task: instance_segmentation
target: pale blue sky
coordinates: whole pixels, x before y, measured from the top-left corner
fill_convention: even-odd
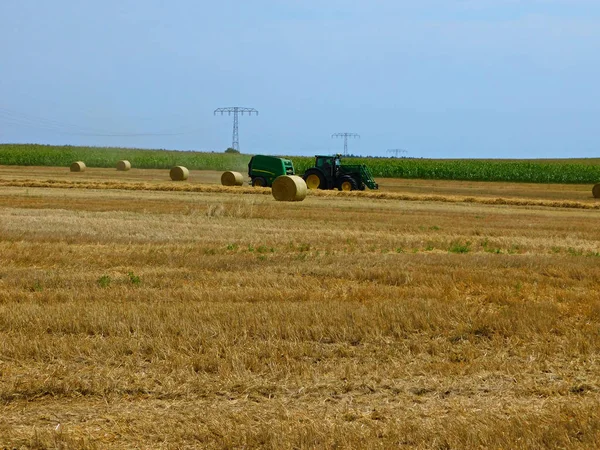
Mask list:
[[[240,1],[142,0],[0,0],[0,141],[224,151],[231,143],[232,118],[212,115],[214,108],[239,105],[259,109],[259,117],[240,117],[240,146],[243,153],[308,154],[342,151],[342,141],[329,138],[333,132],[358,132],[362,139],[349,141],[351,153],[384,156],[389,148],[405,148],[412,157],[600,157],[600,59],[600,0],[423,0],[419,1],[265,0]]]

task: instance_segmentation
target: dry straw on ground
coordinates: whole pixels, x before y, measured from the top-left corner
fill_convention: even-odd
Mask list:
[[[600,183],[599,183],[595,185],[592,190],[593,196],[596,198],[600,198]]]
[[[244,181],[244,177],[240,172],[227,171],[222,174],[221,179],[221,184],[224,186],[242,186]]]
[[[189,176],[189,171],[186,167],[180,166],[174,166],[170,171],[170,176],[173,181],[180,181],[187,180]]]
[[[332,194],[314,195],[305,204],[275,202],[247,187],[218,187],[221,172],[215,173],[214,184],[162,183],[156,191],[151,183],[88,183],[96,169],[87,169],[86,182],[60,183],[65,189],[0,185],[0,448],[76,449],[170,448],[325,448],[478,449],[600,448],[600,333],[598,209],[562,209],[543,206],[488,205],[472,202],[412,201]],[[596,206],[587,184],[581,193]]]
[[[118,162],[116,167],[118,171],[127,171],[131,169],[131,163],[127,160],[122,160]]]
[[[354,197],[368,199],[404,201],[455,203],[471,203],[476,204],[533,207],[600,210],[600,203],[590,200],[588,187],[586,185],[585,194],[577,192],[577,195],[588,201],[583,201],[547,199],[542,198],[543,193],[539,193],[540,199],[524,197],[529,191],[523,190],[519,197],[502,198],[486,197],[477,192],[475,196],[451,195],[408,194],[397,192],[369,192],[355,191],[347,192],[319,190],[312,190],[308,195],[320,197],[334,197],[349,198]],[[26,178],[14,179],[0,179],[0,186],[7,187],[37,187],[41,188],[110,190],[112,189],[137,191],[141,190],[156,191],[171,191],[217,193],[231,193],[253,195],[269,195],[269,189],[260,189],[248,187],[228,187],[215,184],[181,184],[177,185],[164,183],[109,181],[91,181],[51,179],[39,180]],[[569,185],[561,185],[568,189]]]
[[[76,161],[71,164],[70,169],[71,172],[81,172],[85,171],[86,167],[85,163],[82,161]]]
[[[301,201],[305,199],[307,194],[307,187],[305,182],[300,176],[290,176],[284,175],[275,179],[272,185],[272,193],[274,198],[278,201]]]

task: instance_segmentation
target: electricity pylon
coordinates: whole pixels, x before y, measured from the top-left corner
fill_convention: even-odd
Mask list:
[[[336,133],[332,134],[331,138],[344,138],[344,156],[348,156],[348,146],[347,142],[348,138],[360,138],[360,135],[353,133],[343,132],[345,133]]]
[[[388,149],[387,152],[395,154],[395,157],[398,158],[399,154],[406,154],[407,152],[407,150],[397,148],[399,149]]]
[[[234,116],[233,127],[233,131],[232,148],[239,151],[239,146],[238,123],[238,113],[242,115],[247,112],[251,116],[254,112],[258,116],[258,111],[253,108],[241,107],[235,106],[237,107],[229,107],[219,108],[214,111],[214,116],[218,113],[231,115],[232,112]]]

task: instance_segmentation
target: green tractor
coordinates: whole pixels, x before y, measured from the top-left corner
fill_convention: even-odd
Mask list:
[[[364,190],[366,185],[371,189],[378,189],[378,185],[375,181],[368,167],[363,164],[349,165],[341,164],[341,155],[329,156],[316,155],[315,167],[309,169],[304,173],[303,177],[309,189],[336,189],[345,191],[360,190]]]

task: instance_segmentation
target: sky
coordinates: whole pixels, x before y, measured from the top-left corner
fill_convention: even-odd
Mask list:
[[[239,116],[240,151],[253,154],[304,155],[343,152],[343,140],[330,137],[335,133],[352,132],[361,136],[348,141],[350,153],[368,156],[391,156],[390,149],[405,149],[403,156],[423,158],[533,158],[600,157],[600,2],[596,0],[278,0],[106,0],[90,2],[78,0],[0,0],[0,143],[33,143],[177,149],[221,152],[232,145],[233,117],[212,114],[216,108],[235,106],[256,108],[258,116]]]

